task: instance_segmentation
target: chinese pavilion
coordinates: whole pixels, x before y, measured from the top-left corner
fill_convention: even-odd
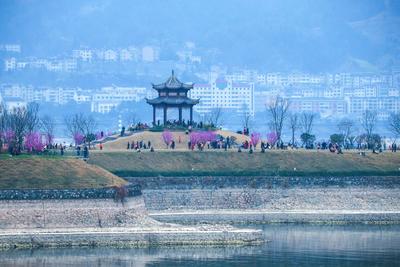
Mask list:
[[[152,105],[153,109],[153,125],[156,125],[156,109],[163,109],[163,120],[164,126],[167,122],[167,110],[170,108],[178,108],[179,114],[179,123],[182,123],[182,109],[190,109],[190,117],[189,124],[192,124],[193,120],[193,106],[199,103],[199,99],[192,99],[187,96],[188,91],[193,88],[193,84],[186,84],[179,81],[174,74],[174,72],[172,69],[172,74],[165,83],[157,84],[152,84],[152,88],[158,91],[158,97],[153,99],[146,99],[148,104]]]

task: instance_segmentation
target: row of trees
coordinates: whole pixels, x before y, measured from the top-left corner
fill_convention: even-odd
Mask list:
[[[272,131],[276,133],[278,142],[281,142],[282,132],[285,124],[287,123],[291,133],[291,143],[295,144],[296,131],[302,130],[300,137],[304,146],[309,147],[314,143],[316,137],[312,133],[313,126],[316,118],[316,115],[312,113],[304,113],[298,114],[289,112],[290,102],[287,100],[277,96],[267,107],[267,111],[269,115],[269,126]],[[362,135],[356,136],[355,134],[356,122],[347,118],[340,120],[337,125],[337,128],[339,132],[331,136],[331,141],[339,143],[339,144],[352,146],[355,142],[368,144],[368,147],[371,148],[380,141],[380,136],[376,133],[377,117],[377,112],[366,110],[361,117],[360,124],[364,132]],[[400,136],[400,113],[394,113],[389,117],[388,127],[395,136]]]
[[[28,152],[41,152],[46,146],[50,146],[54,143],[55,123],[54,119],[47,115],[43,116],[39,116],[39,105],[35,103],[30,103],[25,107],[15,108],[9,112],[4,105],[0,105],[0,153],[3,147],[7,147],[8,152],[14,155],[19,155],[24,149]],[[94,140],[102,138],[104,134],[96,132],[97,124],[95,120],[91,115],[86,115],[81,113],[65,117],[64,121],[67,132],[73,139],[75,144],[79,145],[84,143],[90,146]]]
[[[53,143],[54,133],[54,120],[48,116],[39,117],[39,106],[35,103],[31,103],[25,108],[17,108],[11,111],[7,110],[4,105],[0,105],[0,152],[5,144],[7,145],[7,149],[11,154],[18,155],[25,149],[30,152],[40,151],[47,145]]]

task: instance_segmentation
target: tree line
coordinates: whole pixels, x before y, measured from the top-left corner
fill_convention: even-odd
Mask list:
[[[25,107],[19,107],[8,110],[4,105],[0,105],[0,153],[5,147],[9,153],[13,155],[19,155],[24,151],[32,153],[38,153],[42,152],[47,148],[52,148],[54,143],[55,129],[55,121],[50,115],[39,116],[39,105],[36,103],[30,103]],[[64,117],[64,124],[68,134],[74,141],[76,145],[84,144],[90,146],[93,141],[102,137],[103,134],[96,132],[97,128],[97,124],[94,118],[90,115],[80,113]]]
[[[271,101],[266,107],[268,115],[268,124],[270,129],[276,134],[278,143],[282,142],[282,134],[285,124],[290,129],[291,135],[291,145],[295,145],[296,141],[296,133],[300,131],[300,138],[304,147],[308,148],[312,148],[317,137],[313,133],[313,128],[316,118],[316,114],[308,112],[298,113],[290,112],[290,101],[278,96]],[[355,143],[364,144],[371,150],[381,143],[381,136],[376,132],[377,120],[377,112],[375,111],[366,110],[362,115],[359,123],[364,133],[357,135],[355,133],[355,129],[357,126],[357,122],[348,118],[341,119],[336,125],[338,132],[331,135],[329,140],[333,143],[336,143],[346,148],[353,148]],[[388,128],[395,137],[400,136],[400,112],[389,115]]]

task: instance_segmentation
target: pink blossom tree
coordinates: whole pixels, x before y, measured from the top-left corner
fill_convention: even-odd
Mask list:
[[[81,145],[84,141],[84,137],[85,139],[84,135],[78,132],[77,132],[75,134],[74,132],[73,138],[76,146],[77,145]]]
[[[192,150],[193,149],[195,145],[201,144],[204,145],[208,142],[212,142],[216,140],[217,138],[217,136],[215,132],[211,131],[199,131],[195,132],[192,132],[189,137],[192,146]]]
[[[162,134],[162,138],[167,147],[170,145],[173,140],[173,136],[171,132],[169,131],[164,131]]]
[[[278,135],[274,132],[269,132],[271,133],[267,133],[267,139],[268,143],[272,146],[274,146],[278,139]]]
[[[3,135],[4,135],[4,139],[6,144],[10,146],[15,137],[15,135],[14,131],[13,131],[9,129],[5,131]]]
[[[254,147],[255,149],[260,140],[261,134],[257,132],[255,132],[251,134],[251,140],[252,144]]]
[[[40,133],[38,132],[31,132],[26,135],[25,136],[24,141],[25,139],[25,147],[27,151],[31,153],[34,152],[39,153],[37,152],[42,152],[45,147],[45,143],[42,141],[42,137]]]

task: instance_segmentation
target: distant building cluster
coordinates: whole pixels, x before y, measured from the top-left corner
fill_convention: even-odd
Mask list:
[[[34,88],[33,86],[3,85],[0,89],[0,103],[4,102],[5,106],[10,110],[16,107],[25,107],[29,102],[50,103],[62,105],[73,102],[78,104],[85,103],[90,103],[92,112],[103,113],[107,113],[111,111],[124,101],[139,101],[151,95],[149,94],[145,87],[120,87],[114,86],[104,87],[99,90],[85,90],[78,88]]]
[[[0,58],[4,63],[4,68],[0,70],[4,76],[16,77],[15,72],[22,73],[26,70],[45,70],[49,72],[66,73],[66,77],[73,76],[78,80],[87,73],[94,73],[99,75],[112,72],[111,79],[121,74],[135,76],[135,80],[146,79],[143,83],[163,77],[172,67],[190,79],[186,82],[194,82],[194,87],[190,92],[190,97],[201,100],[193,109],[201,115],[211,112],[215,108],[226,109],[236,113],[248,113],[252,115],[265,111],[268,104],[277,96],[284,97],[290,101],[290,109],[295,112],[312,112],[324,117],[360,116],[365,110],[376,110],[380,120],[388,119],[391,113],[400,112],[400,71],[393,71],[386,73],[317,73],[289,72],[264,72],[256,70],[236,68],[228,71],[224,66],[207,63],[217,51],[209,50],[198,50],[193,42],[186,42],[183,46],[176,44],[166,52],[156,45],[138,45],[121,48],[94,48],[82,47],[74,49],[65,56],[54,58],[46,58],[28,57],[22,53],[20,44],[0,44]],[[58,88],[37,87],[29,86],[17,81],[15,85],[2,85],[2,101],[19,105],[33,101],[63,104],[70,102],[90,102],[93,112],[108,113],[122,101],[139,101],[150,94],[144,87],[104,87],[99,90],[85,90],[78,88],[66,88],[62,85]],[[110,85],[114,81],[108,81]]]
[[[8,72],[32,69],[43,69],[52,72],[73,72],[87,69],[87,63],[98,63],[103,62],[107,63],[118,62],[149,63],[158,62],[160,59],[160,48],[157,46],[153,46],[149,45],[140,47],[138,46],[130,46],[125,48],[111,49],[100,49],[84,48],[74,49],[70,55],[51,58],[23,57],[21,54],[21,49],[20,45],[14,44],[7,44],[5,45],[0,45],[0,51],[6,52],[6,56],[3,58],[4,64],[4,71]],[[194,52],[189,49],[183,49],[176,51],[176,55],[180,62],[191,63],[201,63],[201,57],[192,53]]]
[[[366,110],[376,110],[379,119],[384,120],[388,118],[391,113],[400,112],[400,72],[384,74],[353,74],[349,73],[331,74],[319,74],[319,75],[299,73],[272,73],[260,74],[255,71],[245,71],[225,76],[232,81],[255,83],[254,102],[254,106],[255,112],[262,112],[273,98],[278,95],[290,100],[290,107],[293,112],[309,112],[316,113],[324,117],[359,116]]]

